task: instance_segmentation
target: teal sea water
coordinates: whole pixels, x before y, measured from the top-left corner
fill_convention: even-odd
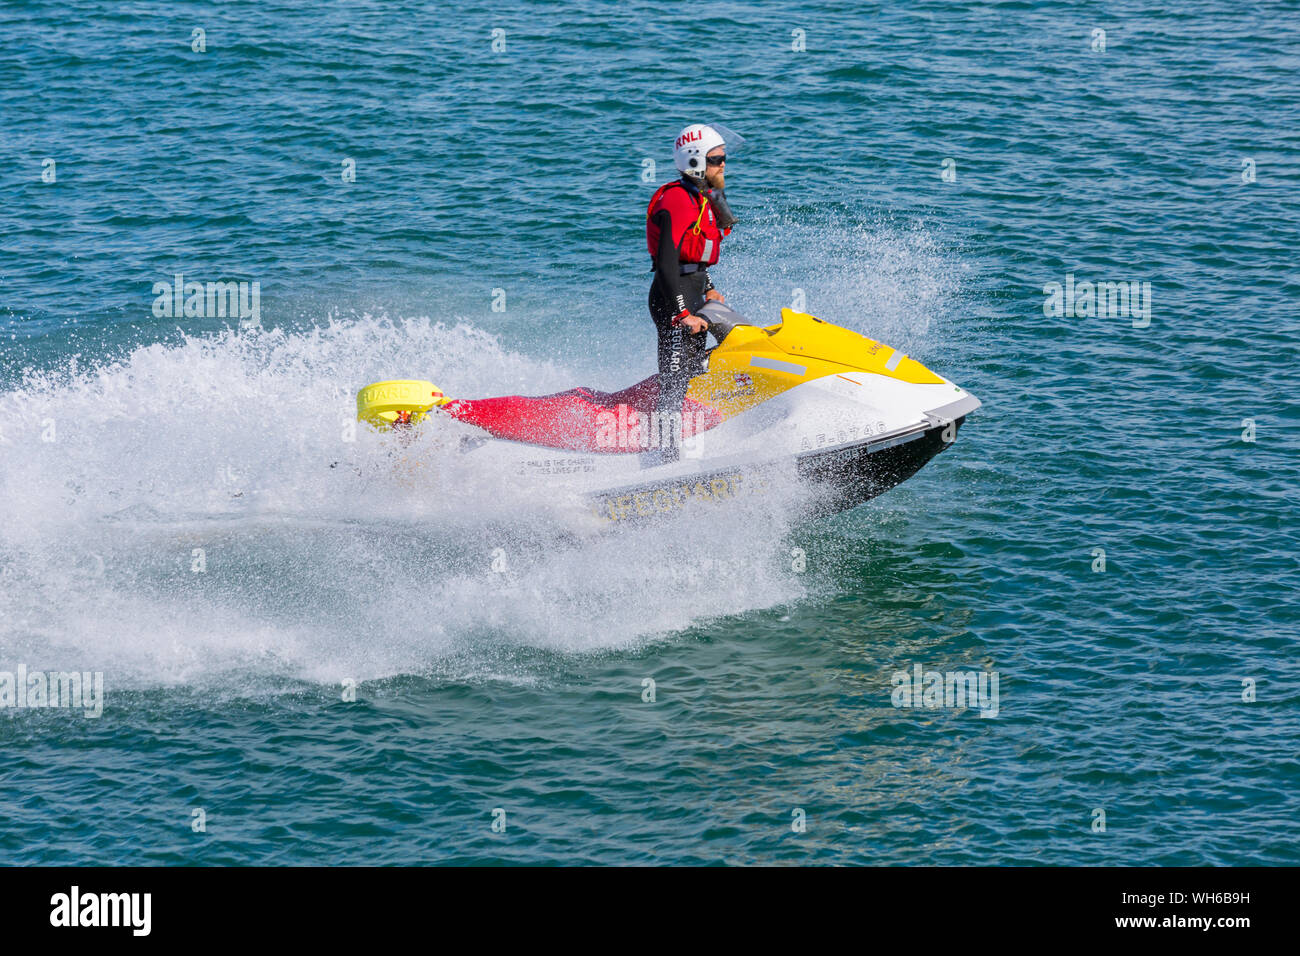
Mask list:
[[[0,24],[0,670],[103,672],[103,715],[0,707],[0,863],[13,864],[817,863],[822,864],[1300,864],[1300,596],[1300,354],[1300,11],[1289,3],[864,3],[632,3],[496,4],[490,12],[421,3],[4,3]],[[642,215],[682,125],[721,121],[748,140],[728,166],[728,195],[741,220],[714,276],[734,307],[764,320],[802,295],[810,312],[902,348],[984,400],[953,447],[901,487],[855,511],[819,521],[719,509],[687,522],[594,535],[552,496],[464,467],[449,450],[436,490],[342,474],[327,463],[370,446],[342,442],[355,388],[379,378],[414,374],[462,396],[623,387],[654,368]],[[154,284],[175,276],[259,283],[261,323],[154,314]],[[914,669],[997,673],[1000,712],[894,707],[892,675]],[[1149,281],[1150,317],[1045,314],[1045,284]]]

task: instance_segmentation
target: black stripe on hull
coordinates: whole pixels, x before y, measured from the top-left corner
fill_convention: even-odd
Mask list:
[[[965,420],[964,416],[951,423],[929,429],[913,440],[873,451],[869,444],[801,457],[798,461],[798,475],[813,491],[813,511],[815,515],[825,515],[851,509],[891,489],[912,476],[929,461],[952,443],[944,438],[955,439],[956,433]]]
[[[947,437],[954,438],[965,416],[945,425],[936,426],[907,441],[882,447],[878,441],[806,454],[796,458],[797,477],[812,491],[809,503],[810,516],[821,516],[851,509],[898,485],[916,472],[952,442],[944,440],[944,433],[951,429]],[[788,468],[765,464],[700,474],[593,495],[588,499],[594,516],[609,523],[645,520],[674,513],[698,504],[722,502],[760,491],[780,469],[789,474]]]

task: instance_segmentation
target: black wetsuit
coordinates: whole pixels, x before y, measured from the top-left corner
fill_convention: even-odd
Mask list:
[[[673,238],[674,232],[669,211],[661,208],[652,219],[659,229],[658,251],[654,258],[655,276],[649,291],[648,306],[658,334],[658,354],[659,384],[658,411],[679,416],[691,378],[706,371],[707,331],[692,333],[683,325],[673,325],[673,318],[684,310],[694,314],[706,303],[705,293],[714,288],[706,267],[693,264],[682,265]],[[688,183],[692,194],[698,196],[698,190]]]

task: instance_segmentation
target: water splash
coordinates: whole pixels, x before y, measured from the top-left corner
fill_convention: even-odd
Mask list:
[[[248,682],[365,680],[409,673],[498,674],[531,681],[530,656],[624,650],[711,618],[797,601],[830,582],[792,571],[789,538],[798,490],[657,525],[596,531],[579,498],[493,471],[457,451],[470,427],[446,418],[420,433],[396,460],[382,437],[354,424],[353,395],[366,382],[402,375],[432,379],[451,395],[542,394],[586,382],[590,357],[564,356],[564,366],[506,349],[497,337],[471,324],[369,314],[298,330],[226,332],[134,347],[113,360],[66,359],[60,367],[23,370],[19,383],[0,396],[0,659],[105,671],[117,687]],[[924,229],[795,219],[755,221],[727,259],[727,290],[751,319],[768,321],[802,288],[807,311],[906,349],[927,339],[932,318],[950,309],[957,286],[955,267]],[[797,252],[798,273],[769,256],[784,247]],[[642,371],[651,359],[640,355],[627,366]],[[635,308],[620,322],[629,326],[642,317]]]
[[[353,425],[353,393],[360,384],[405,369],[417,370],[462,394],[560,389],[574,382],[561,368],[503,350],[493,337],[466,325],[366,317],[297,333],[224,334],[138,348],[112,363],[29,372],[20,386],[0,395],[0,431],[4,444],[0,523],[0,649],[5,657],[112,673],[115,686],[198,683],[252,673],[323,682],[424,672],[455,659],[478,672],[503,666],[522,648],[566,654],[624,648],[707,617],[798,599],[805,587],[777,563],[785,527],[778,509],[757,524],[740,509],[652,527],[596,533],[579,500],[480,469],[457,449],[463,424],[441,419],[401,452],[409,467],[396,469],[384,437]]]

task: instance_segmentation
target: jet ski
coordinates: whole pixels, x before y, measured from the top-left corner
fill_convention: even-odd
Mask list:
[[[893,348],[805,313],[783,308],[779,324],[759,327],[718,301],[700,308],[719,344],[707,352],[706,366],[691,380],[680,416],[659,415],[657,375],[615,393],[583,388],[537,397],[450,398],[429,381],[410,379],[377,382],[357,394],[358,419],[382,430],[401,433],[446,415],[475,429],[461,441],[461,451],[523,478],[554,483],[583,496],[594,518],[613,524],[678,513],[692,507],[764,493],[776,478],[793,476],[808,493],[804,499],[814,515],[852,508],[903,482],[953,442],[966,417],[982,405],[973,395]]]

